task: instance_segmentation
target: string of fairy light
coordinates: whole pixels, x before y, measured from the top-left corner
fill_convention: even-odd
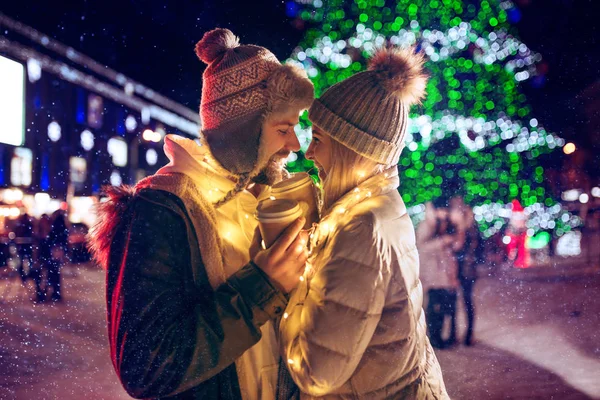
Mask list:
[[[421,220],[424,209],[422,204],[453,191],[452,185],[459,185],[465,201],[474,206],[475,215],[485,236],[491,236],[503,228],[509,220],[511,200],[516,198],[522,203],[528,216],[528,234],[532,236],[542,230],[553,230],[560,236],[580,223],[578,218],[564,211],[549,194],[543,184],[544,170],[537,161],[538,157],[564,145],[564,140],[543,128],[536,118],[531,116],[531,109],[519,86],[522,82],[539,78],[538,65],[543,58],[518,39],[509,21],[517,10],[511,1],[411,0],[357,0],[350,2],[339,0],[298,0],[287,4],[296,7],[296,20],[308,25],[304,38],[287,61],[302,66],[314,83],[317,96],[330,86],[366,68],[368,58],[376,48],[389,44],[404,46],[415,45],[426,57],[426,69],[430,76],[427,88],[427,96],[422,105],[411,114],[405,149],[401,158],[401,193],[415,221]],[[311,139],[310,124],[305,116],[296,131],[304,153]],[[291,170],[307,170],[313,165],[300,154],[289,159]],[[460,145],[451,145],[456,140]]]

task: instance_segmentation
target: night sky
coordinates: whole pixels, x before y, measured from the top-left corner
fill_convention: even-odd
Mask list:
[[[194,110],[198,108],[203,65],[194,54],[194,46],[204,32],[218,26],[229,28],[240,37],[243,43],[255,43],[269,48],[281,59],[285,59],[299,41],[303,32],[294,26],[293,19],[287,16],[285,1],[238,1],[230,0],[184,1],[175,2],[130,0],[78,1],[58,1],[21,0],[6,2],[0,7],[0,11],[33,27],[175,100]],[[535,51],[540,52],[548,69],[544,86],[535,88],[529,81],[522,86],[534,109],[534,115],[549,129],[584,146],[599,145],[583,135],[583,102],[578,96],[582,90],[600,79],[600,31],[597,17],[600,6],[596,0],[515,0],[522,17],[516,25],[521,39]]]

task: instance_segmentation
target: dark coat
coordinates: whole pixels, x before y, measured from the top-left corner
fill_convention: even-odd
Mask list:
[[[135,193],[121,188],[109,193],[111,200],[105,204],[99,218],[105,219],[104,229],[93,229],[91,236],[91,248],[107,269],[107,303],[109,338],[113,365],[124,387],[130,395],[137,398],[216,399],[241,399],[234,361],[261,338],[260,325],[281,315],[286,306],[286,297],[275,288],[261,270],[251,263],[242,268],[215,291],[211,288],[201,256],[194,226],[181,199],[165,190],[142,189]]]

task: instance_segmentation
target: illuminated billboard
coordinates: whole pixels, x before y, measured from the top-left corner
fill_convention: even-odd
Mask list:
[[[22,146],[24,143],[24,84],[25,71],[23,65],[0,55],[0,89],[0,143],[3,143],[16,146]]]

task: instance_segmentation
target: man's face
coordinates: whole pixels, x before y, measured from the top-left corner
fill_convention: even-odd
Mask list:
[[[319,170],[319,178],[324,182],[331,165],[331,138],[327,135],[323,134],[319,128],[313,125],[312,130],[312,140],[306,152],[306,158],[314,161],[315,165]]]
[[[299,123],[299,109],[292,109],[284,113],[278,113],[265,120],[262,129],[263,141],[266,153],[271,155],[270,159],[267,165],[253,181],[257,183],[271,185],[282,179],[282,173],[286,160],[291,152],[295,152],[300,150],[300,144],[294,130],[295,125]]]

